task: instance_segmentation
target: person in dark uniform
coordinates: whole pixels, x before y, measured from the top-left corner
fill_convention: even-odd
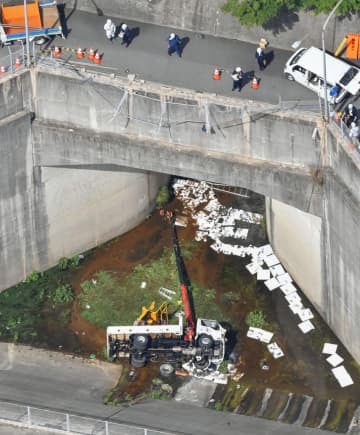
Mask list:
[[[167,39],[168,43],[168,55],[170,56],[175,52],[177,53],[178,57],[181,57],[181,41],[178,35],[174,33],[171,33]]]
[[[233,84],[232,91],[236,90],[237,88],[239,92],[240,92],[242,88],[242,79],[243,79],[241,67],[236,67],[231,75],[232,81],[233,79]]]

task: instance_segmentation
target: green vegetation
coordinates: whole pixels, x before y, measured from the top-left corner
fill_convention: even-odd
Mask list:
[[[69,304],[73,301],[73,293],[71,287],[66,283],[69,275],[65,272],[61,272],[57,267],[44,272],[33,272],[21,283],[0,293],[0,336],[2,340],[25,343],[36,343],[36,339],[41,321],[51,312],[58,308],[62,322],[67,322],[70,316]]]
[[[222,401],[222,405],[226,407],[227,409],[232,410],[233,410],[238,406],[242,399],[244,397],[248,390],[248,386],[246,382],[241,382],[243,383],[239,384],[232,380],[231,379],[229,383],[227,386],[226,392]]]
[[[266,321],[265,314],[261,311],[257,310],[249,312],[246,316],[245,321],[245,323],[249,326],[253,327],[262,328],[263,327]]]
[[[156,198],[156,206],[159,210],[160,209],[166,205],[170,200],[171,197],[169,188],[167,187],[169,186],[162,186],[159,190],[159,191]]]
[[[169,305],[169,312],[172,318],[177,311],[182,310],[181,297],[179,290],[179,282],[175,259],[172,249],[165,248],[160,258],[152,261],[145,265],[137,265],[129,276],[120,276],[110,271],[100,271],[94,281],[86,281],[81,284],[82,291],[80,295],[80,299],[82,310],[82,315],[85,319],[99,327],[104,328],[111,324],[132,324],[140,314],[142,306],[148,306],[154,299],[157,303],[157,307],[163,301],[158,291],[161,286],[178,292]],[[216,290],[201,288],[197,283],[193,282],[190,291],[193,299],[197,317],[215,318],[221,320],[226,320],[215,302]],[[184,259],[190,259],[195,245],[194,243],[183,243],[182,252]],[[145,282],[146,286],[141,285]]]
[[[68,270],[69,268],[74,267],[74,268],[78,266],[81,260],[81,256],[79,255],[75,255],[75,256],[71,258],[63,257],[59,260],[58,265],[59,269],[65,271],[63,270]]]
[[[295,12],[301,10],[308,10],[318,14],[322,12],[328,13],[335,5],[337,0],[227,0],[223,6],[222,10],[231,14],[239,19],[240,23],[249,27],[257,25],[264,25],[270,22],[273,18],[277,17],[281,14],[285,14],[291,11]],[[358,0],[347,0],[342,3],[337,12],[342,15],[350,14],[360,10],[360,4]]]

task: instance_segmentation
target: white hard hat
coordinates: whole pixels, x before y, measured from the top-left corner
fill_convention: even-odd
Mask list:
[[[169,38],[170,40],[175,38],[175,33],[171,33]]]
[[[351,125],[351,127],[354,127],[352,128],[356,127],[356,123],[354,122],[352,122]]]
[[[352,109],[353,108],[353,104],[350,103],[348,106],[349,109]]]
[[[128,26],[126,25],[128,24],[124,23],[121,25],[121,28],[124,32],[126,30]]]
[[[107,24],[110,24],[111,23],[111,19],[107,19]]]
[[[236,67],[235,70],[237,72],[241,72],[241,68],[240,67]]]

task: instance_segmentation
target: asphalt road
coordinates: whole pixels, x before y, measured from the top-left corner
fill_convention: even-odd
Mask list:
[[[180,434],[213,435],[221,434],[226,435],[285,435],[320,434],[317,430],[234,414],[212,411],[207,409],[173,401],[149,401],[130,407],[115,407],[102,405],[102,395],[115,385],[120,374],[118,365],[90,361],[55,352],[33,349],[29,347],[0,343],[0,418],[6,418],[8,407],[4,405],[3,401],[50,409],[102,419],[110,417],[113,422],[152,428]],[[27,434],[25,430],[17,428],[6,430],[7,426],[0,425],[0,434]]]
[[[314,93],[299,85],[288,81],[283,75],[283,70],[285,63],[292,53],[291,46],[288,51],[273,49],[269,46],[267,51],[273,55],[273,60],[264,71],[259,72],[255,56],[256,46],[252,44],[184,31],[179,32],[179,36],[184,40],[185,45],[181,59],[174,54],[170,57],[167,53],[167,45],[166,38],[173,29],[130,21],[126,21],[135,36],[129,47],[121,46],[121,39],[117,39],[111,44],[106,39],[103,27],[107,17],[78,11],[73,12],[65,9],[67,31],[68,35],[65,41],[58,37],[55,42],[60,45],[75,49],[79,47],[98,49],[103,55],[101,67],[105,72],[120,74],[135,74],[137,78],[161,83],[169,85],[231,96],[237,96],[247,99],[265,101],[276,105],[281,97],[284,100],[309,100],[317,102],[317,97]],[[232,85],[230,74],[236,66],[240,66],[250,79],[255,74],[260,80],[260,86],[258,90],[251,89],[249,80],[240,93],[231,91]],[[218,81],[212,79],[212,74],[215,66],[219,66],[224,69],[223,78]],[[77,61],[73,53],[63,51],[62,58]],[[94,66],[85,58],[78,64]],[[112,18],[117,25],[121,24],[121,20]]]

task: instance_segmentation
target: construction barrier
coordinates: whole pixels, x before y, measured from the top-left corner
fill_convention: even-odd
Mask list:
[[[21,62],[19,57],[17,57],[15,61],[15,68],[17,68],[21,66]]]
[[[78,48],[76,52],[76,58],[81,59],[83,59],[85,56],[85,52],[82,48]]]
[[[215,80],[220,80],[221,78],[221,69],[217,66],[216,66],[213,74],[212,77]]]
[[[0,68],[0,74],[2,75],[6,73],[6,67],[3,65],[1,65]]]
[[[254,74],[254,76],[251,84],[251,88],[254,89],[258,89],[259,87],[259,81],[256,77]]]
[[[60,57],[61,55],[61,51],[60,47],[56,46],[55,45],[53,53],[55,57]]]
[[[97,64],[100,64],[102,60],[102,58],[99,52],[97,51],[96,51],[93,62]]]
[[[92,61],[94,60],[95,54],[95,50],[92,48],[90,48],[88,54],[88,59]]]
[[[360,58],[360,34],[348,34],[347,37],[346,57],[349,59],[355,59],[355,60]]]

